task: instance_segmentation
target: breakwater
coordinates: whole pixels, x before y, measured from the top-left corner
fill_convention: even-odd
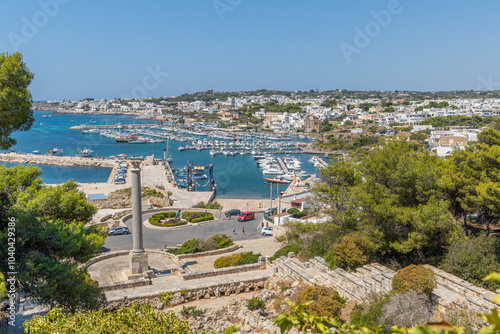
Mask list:
[[[31,164],[46,165],[69,166],[94,167],[101,167],[112,168],[116,166],[118,160],[102,158],[89,158],[69,156],[31,155],[33,154],[7,153],[0,153],[0,161],[10,163]]]

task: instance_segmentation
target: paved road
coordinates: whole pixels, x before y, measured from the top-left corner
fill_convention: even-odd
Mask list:
[[[158,230],[160,229],[150,229],[143,225],[144,247],[148,249],[159,249],[164,248],[166,244],[169,247],[175,246],[193,238],[207,238],[216,234],[225,234],[232,237],[233,241],[261,238],[265,237],[260,234],[260,225],[264,214],[256,214],[256,219],[251,221],[243,222],[238,222],[236,215],[227,221],[223,215],[224,220],[195,226],[186,226],[185,228]],[[105,247],[112,251],[132,249],[132,234],[126,235],[108,236],[105,243]],[[132,224],[132,220],[130,219],[124,222],[133,234]],[[151,217],[152,213],[148,214],[144,214],[142,220],[145,221]],[[245,227],[246,236],[242,234],[242,227]],[[236,234],[233,235],[232,229],[235,225]]]

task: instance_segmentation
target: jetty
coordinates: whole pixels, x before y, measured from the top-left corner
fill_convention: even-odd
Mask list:
[[[288,169],[281,158],[279,157],[278,156],[277,160],[284,173],[288,175],[289,174],[290,174]]]
[[[325,162],[322,158],[318,157],[317,158],[319,162],[322,166],[323,167],[327,167],[328,165],[329,164]]]
[[[116,167],[116,160],[112,159],[100,158],[65,156],[38,155],[14,153],[0,153],[0,162],[27,164],[51,165],[64,166],[98,167],[111,168]]]
[[[73,130],[84,130],[97,129],[95,130],[102,129],[120,129],[137,128],[141,128],[154,127],[159,125],[156,123],[154,124],[126,124],[104,125],[79,125],[73,126],[68,129]]]

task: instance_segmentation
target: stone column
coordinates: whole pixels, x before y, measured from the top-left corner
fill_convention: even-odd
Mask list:
[[[130,255],[129,267],[132,275],[129,275],[129,279],[135,279],[141,277],[143,272],[149,269],[148,262],[148,258],[143,246],[142,217],[141,192],[140,166],[140,162],[136,162],[132,162],[131,175],[132,197],[132,226],[133,248]]]

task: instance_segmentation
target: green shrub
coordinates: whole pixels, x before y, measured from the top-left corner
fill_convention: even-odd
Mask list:
[[[142,195],[145,196],[149,196],[163,198],[164,196],[164,194],[154,189],[150,189],[146,187],[142,187]]]
[[[301,251],[301,247],[299,245],[293,244],[294,245],[289,245],[285,246],[277,251],[273,256],[268,259],[272,264],[272,261],[282,256],[287,256],[289,252],[293,252],[296,254],[297,254]]]
[[[161,292],[159,295],[159,300],[163,302],[168,306],[169,305],[172,298],[172,292]]]
[[[229,327],[225,329],[224,328],[223,334],[232,334],[237,332],[240,331],[240,328],[233,325]]]
[[[250,264],[257,263],[259,258],[261,255],[260,253],[256,254],[252,252],[242,252],[234,254],[228,256],[224,256],[217,258],[214,262],[214,268],[222,268],[234,266]]]
[[[196,223],[206,221],[214,220],[214,216],[211,214],[207,213],[206,217],[206,219],[204,214],[202,217],[196,218],[191,218],[191,223]]]
[[[360,327],[366,327],[371,328],[375,327],[380,324],[383,326],[387,324],[383,323],[380,323],[379,320],[383,313],[383,308],[388,299],[385,295],[372,293],[367,296],[366,301],[361,304],[355,306],[351,314],[351,324],[356,325]]]
[[[222,249],[230,246],[234,244],[234,243],[230,237],[224,234],[217,234],[207,239],[208,244],[209,243],[211,250]]]
[[[247,305],[246,305],[249,310],[253,311],[255,310],[264,308],[265,304],[266,303],[262,300],[255,298],[253,298],[248,301]]]
[[[192,207],[194,208],[198,208],[213,209],[218,210],[222,207],[221,206],[218,202],[215,201],[210,203],[206,203],[201,201],[197,203]]]
[[[333,318],[337,318],[340,316],[341,308],[345,303],[345,299],[342,298],[335,289],[324,286],[319,286],[315,287],[309,287],[300,293],[297,297],[297,303],[304,303],[310,301],[315,301],[314,303],[307,306],[305,311],[309,313],[318,316],[324,316]]]
[[[436,285],[436,279],[434,273],[431,269],[426,268],[422,265],[413,265],[413,264],[398,271],[395,275],[392,280],[392,287],[393,291],[400,293],[404,293],[411,289],[417,292],[421,292],[428,296],[431,296],[432,291]]]
[[[203,212],[182,212],[182,218],[189,222],[196,222],[205,221],[205,213]],[[213,214],[207,212],[206,215],[206,220],[213,220],[214,218]]]
[[[176,249],[172,249],[168,250],[168,252],[176,255],[183,254],[190,254],[200,252],[202,251],[199,246],[199,240],[200,239],[197,238],[186,241],[183,244],[180,248]]]
[[[175,217],[176,213],[177,212],[165,212],[161,213],[157,213],[150,217],[148,221],[150,223],[154,225],[159,223],[159,221],[164,219],[167,218],[171,218]]]
[[[486,281],[482,279],[491,272],[498,271],[500,267],[500,242],[497,238],[483,237],[478,237],[459,240],[452,244],[439,267],[446,272],[457,276],[475,285],[494,291],[500,288],[500,282]]]
[[[205,313],[205,311],[203,310],[198,309],[194,306],[191,306],[187,307],[183,306],[183,309],[180,311],[181,315],[182,315],[186,317],[190,316],[194,318],[195,318]]]
[[[4,300],[7,296],[7,291],[4,276],[0,271],[0,301]]]
[[[368,262],[370,258],[366,253],[363,241],[358,233],[344,236],[341,240],[340,243],[333,245],[332,249],[333,251],[333,259],[331,258],[328,259],[331,265],[336,265],[336,266],[348,269],[354,269],[358,267],[362,266]]]
[[[201,238],[197,238],[186,241],[180,248],[167,250],[168,252],[176,255],[183,254],[189,254],[207,251],[224,248],[229,246],[233,244],[233,241],[227,236],[223,234],[217,234],[205,240]]]

